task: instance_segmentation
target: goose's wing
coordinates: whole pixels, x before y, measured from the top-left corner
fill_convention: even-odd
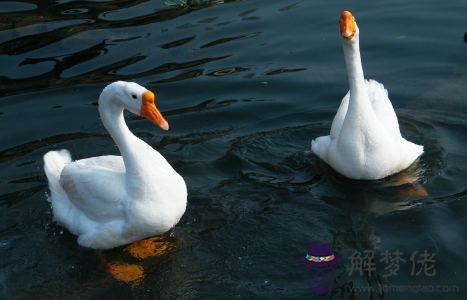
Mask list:
[[[60,184],[66,193],[70,201],[89,218],[98,222],[106,222],[124,218],[125,214],[126,193],[124,187],[124,182],[125,168],[123,160],[120,156],[100,156],[76,161],[66,164],[62,171],[60,178]]]
[[[350,96],[350,92],[349,90],[342,100],[337,112],[333,120],[330,133],[331,140],[332,140],[336,139],[339,135],[341,131],[344,120],[347,113],[349,102]]]
[[[350,95],[350,90],[342,100],[337,112],[333,120],[331,127],[330,135],[324,136],[319,137],[312,141],[312,151],[322,159],[326,161],[326,155],[329,146],[332,141],[333,140],[337,139],[342,129],[342,126],[347,113]]]
[[[395,139],[401,138],[401,136],[397,117],[391,102],[388,97],[388,93],[382,84],[374,80],[365,80],[367,92],[369,97],[374,111],[378,120],[385,128],[390,136],[391,136]]]
[[[365,80],[366,89],[374,112],[378,120],[385,128],[389,134],[391,136],[397,139],[401,137],[398,121],[396,114],[388,96],[388,93],[382,84],[374,80]],[[341,132],[343,123],[346,116],[350,97],[350,90],[345,96],[342,101],[332,123],[330,136],[332,141],[333,140],[338,137],[339,133]]]

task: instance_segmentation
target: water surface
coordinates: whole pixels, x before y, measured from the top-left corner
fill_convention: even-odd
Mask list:
[[[0,165],[0,299],[206,299],[302,299],[319,298],[308,286],[305,268],[299,261],[313,243],[329,243],[341,259],[331,291],[320,298],[333,299],[463,299],[465,280],[467,166],[466,103],[467,58],[463,35],[466,29],[464,1],[325,2],[272,0],[230,1],[203,1],[195,10],[167,7],[163,1],[40,1],[0,2],[0,118],[1,126]],[[170,124],[170,131],[164,132],[145,119],[128,114],[126,120],[131,130],[162,154],[186,180],[189,194],[187,210],[180,223],[162,239],[153,240],[155,255],[146,258],[136,257],[125,247],[102,252],[81,249],[73,236],[53,222],[41,157],[49,150],[67,148],[75,159],[119,153],[100,121],[97,109],[98,94],[109,83],[119,80],[135,81],[156,93],[158,106]],[[361,49],[365,75],[383,83],[397,112],[403,136],[426,148],[418,163],[399,176],[414,178],[409,184],[397,176],[374,182],[350,181],[337,177],[310,152],[310,140],[329,133],[332,119],[348,86],[337,22],[342,10],[354,12],[361,32]],[[375,270],[371,275],[350,274],[352,252],[376,251]],[[412,275],[411,253],[434,253],[436,275]],[[405,253],[396,276],[385,277],[387,264],[378,260],[384,251]],[[390,286],[458,286],[460,292],[383,291]],[[351,291],[356,287],[371,287],[376,291]],[[132,278],[121,276],[121,268],[128,270]]]

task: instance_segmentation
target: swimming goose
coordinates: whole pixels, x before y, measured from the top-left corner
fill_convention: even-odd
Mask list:
[[[51,203],[55,220],[75,235],[79,236],[78,243],[85,247],[96,249],[108,249],[127,244],[152,236],[163,234],[178,223],[186,208],[187,192],[184,180],[171,166],[163,156],[146,143],[131,133],[124,120],[123,111],[127,109],[152,121],[165,131],[170,127],[156,107],[154,93],[135,83],[119,81],[106,86],[99,97],[99,112],[103,123],[118,147],[121,156],[102,156],[72,161],[69,150],[51,151],[44,155],[44,167],[48,180],[51,194],[49,199]]]
[[[383,85],[374,80],[365,80],[361,62],[359,46],[359,29],[352,14],[345,10],[341,15],[339,23],[346,65],[348,74],[350,90],[343,99],[331,126],[330,135],[319,137],[312,141],[312,151],[341,175],[352,179],[371,180],[377,180],[399,172],[410,166],[423,152],[423,147],[406,140],[401,136],[397,117]]]

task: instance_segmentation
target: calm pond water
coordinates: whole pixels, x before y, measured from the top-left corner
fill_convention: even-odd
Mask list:
[[[194,10],[166,6],[164,0],[142,1],[22,1],[0,2],[0,140],[0,299],[458,299],[466,299],[467,210],[467,47],[462,38],[467,29],[465,1],[404,0],[368,1],[204,0]],[[53,223],[42,157],[49,150],[67,148],[75,159],[119,153],[100,121],[96,104],[102,87],[116,80],[134,81],[157,93],[158,106],[171,125],[166,133],[145,119],[128,114],[126,120],[132,131],[163,154],[186,181],[189,193],[187,210],[180,223],[164,237],[148,241],[153,246],[145,255],[132,252],[129,246],[101,252],[79,248],[73,235]],[[365,76],[384,83],[398,115],[403,136],[426,148],[418,162],[402,174],[374,182],[344,180],[335,176],[310,151],[310,140],[329,133],[332,118],[349,87],[337,22],[343,9],[355,14],[361,33],[361,49]],[[313,243],[329,243],[341,262],[336,266],[332,290],[320,297],[308,287],[306,268],[300,261]],[[359,273],[352,254],[360,254],[366,271]],[[385,261],[383,253],[401,253],[401,260]]]

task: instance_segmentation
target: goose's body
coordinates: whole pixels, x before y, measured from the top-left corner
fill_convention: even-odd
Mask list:
[[[343,99],[332,124],[330,135],[317,138],[312,143],[312,151],[339,173],[349,178],[354,179],[374,180],[383,178],[401,171],[410,166],[423,152],[423,147],[405,140],[401,135],[397,117],[383,85],[373,80],[364,80],[359,47],[359,32],[353,16],[348,12],[343,12],[340,21],[340,28],[349,80],[350,90]]]
[[[168,124],[154,105],[154,95],[136,83],[116,82],[106,87],[99,98],[99,109],[102,121],[116,143],[122,156],[102,156],[73,161],[67,150],[51,151],[44,156],[45,170],[49,183],[51,201],[55,220],[78,237],[78,243],[83,246],[96,249],[108,249],[133,242],[148,237],[163,234],[178,223],[186,208],[187,190],[183,179],[157,151],[131,133],[125,123],[123,116],[124,108],[148,118],[164,129],[168,129]]]

